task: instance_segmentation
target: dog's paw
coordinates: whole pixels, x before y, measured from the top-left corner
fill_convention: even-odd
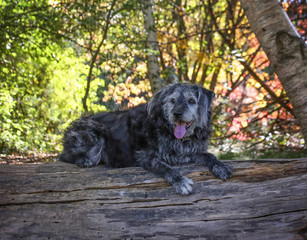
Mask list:
[[[219,178],[223,180],[225,180],[231,178],[232,176],[233,169],[231,165],[224,163],[218,163],[220,164],[215,164],[212,169],[212,172],[214,176]]]
[[[191,194],[193,189],[192,186],[195,183],[192,180],[186,177],[182,177],[179,181],[174,182],[173,185],[177,193],[181,194],[182,195],[189,195]]]
[[[75,164],[82,168],[89,168],[97,165],[98,164],[94,163],[91,161],[87,159],[77,159],[75,163],[77,163]]]

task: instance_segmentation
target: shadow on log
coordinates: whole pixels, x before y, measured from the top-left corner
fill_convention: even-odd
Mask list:
[[[166,239],[170,240],[175,239],[256,239],[307,239],[307,158],[302,159],[237,161],[227,161],[234,166],[234,178],[224,182],[212,177],[211,173],[205,168],[193,165],[182,167],[182,172],[195,182],[193,194],[189,196],[181,196],[176,194],[174,189],[162,179],[139,168],[111,169],[100,166],[89,169],[81,169],[74,165],[59,163],[36,165],[0,165],[0,239]]]

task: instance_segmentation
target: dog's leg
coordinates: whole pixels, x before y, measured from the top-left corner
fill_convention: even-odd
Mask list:
[[[76,164],[81,167],[90,167],[97,166],[100,162],[102,159],[103,154],[104,156],[104,139],[102,138],[97,141],[96,145],[90,147],[87,151],[85,155],[83,155],[84,157],[77,156],[76,159]]]
[[[86,117],[84,117],[74,122],[72,126],[67,129],[64,138],[64,149],[63,153],[60,157],[60,160],[65,162],[74,163],[81,167],[90,167],[98,165],[102,159],[105,160],[105,138],[108,134],[106,129],[103,124],[97,122]]]
[[[162,161],[156,159],[152,161],[151,160],[151,165],[147,170],[151,171],[161,176],[166,179],[169,183],[173,185],[177,193],[181,194],[182,195],[188,195],[192,193],[192,189],[193,181],[184,176],[181,175],[178,170],[174,169],[170,166],[165,163],[161,162]]]
[[[138,160],[139,164],[145,169],[161,176],[174,186],[176,192],[182,195],[188,195],[192,193],[192,189],[193,181],[186,177],[181,175],[178,171],[167,164],[157,159],[158,158],[149,159],[144,157],[144,158]]]
[[[224,163],[223,163],[216,158],[213,154],[209,153],[203,153],[195,156],[193,156],[192,160],[197,164],[199,164],[207,166],[214,176],[219,178],[223,180],[225,180],[229,178],[231,178],[233,169],[231,165]]]

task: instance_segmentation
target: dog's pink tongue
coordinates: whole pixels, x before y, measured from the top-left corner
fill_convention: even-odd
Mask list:
[[[174,134],[177,139],[182,139],[184,136],[186,132],[186,125],[185,123],[179,124],[176,123],[176,125],[175,129]]]

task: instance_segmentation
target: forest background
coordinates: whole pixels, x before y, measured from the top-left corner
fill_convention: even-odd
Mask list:
[[[26,0],[2,0],[0,7],[0,154],[39,154],[56,156],[62,149],[61,141],[65,128],[81,115],[105,111],[125,109],[148,101],[152,95],[146,62],[147,56],[152,54],[146,43],[147,34],[144,22],[144,2],[135,0],[124,1],[108,0],[61,1],[49,0],[30,1]],[[152,7],[158,46],[157,54],[162,84],[178,82],[196,83],[214,91],[217,95],[214,105],[213,123],[214,127],[210,150],[221,158],[242,158],[281,157],[306,155],[305,145],[299,126],[294,117],[291,104],[274,70],[253,33],[238,0],[155,0]],[[307,4],[303,1],[288,1],[282,4],[293,24],[306,43],[307,35]]]

